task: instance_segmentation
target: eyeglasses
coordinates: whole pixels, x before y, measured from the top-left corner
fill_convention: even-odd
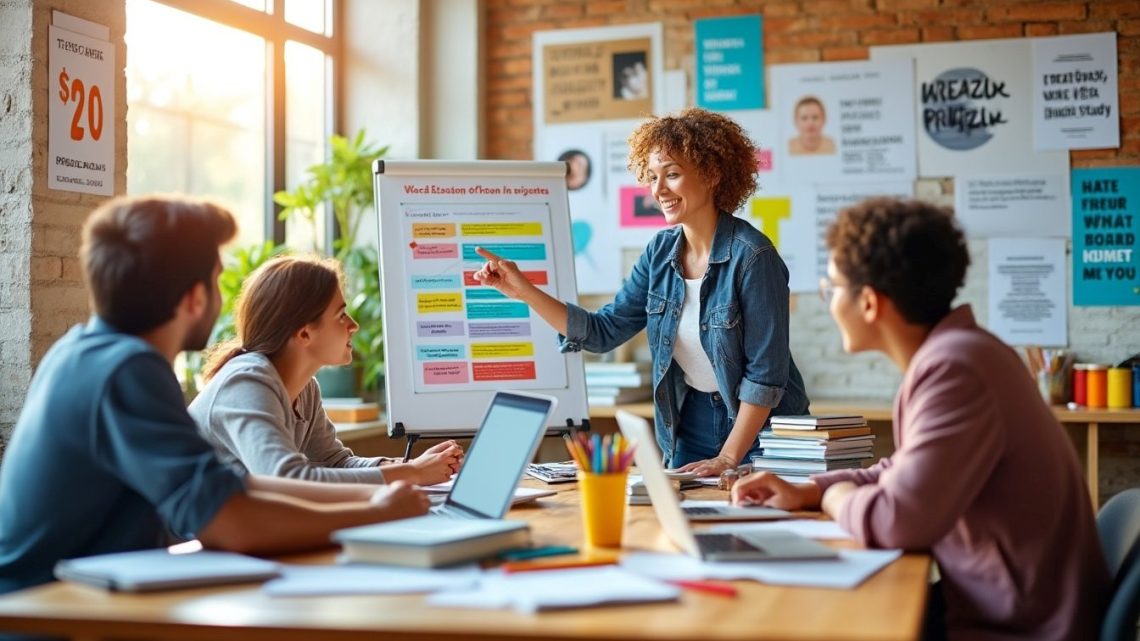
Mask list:
[[[821,300],[825,303],[830,304],[836,290],[847,286],[844,284],[833,283],[829,278],[824,277],[819,280],[819,295]]]

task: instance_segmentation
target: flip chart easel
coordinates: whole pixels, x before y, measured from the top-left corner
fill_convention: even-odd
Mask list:
[[[560,400],[547,428],[549,435],[590,428],[581,354],[559,352],[556,332],[522,302],[511,300],[472,278],[485,261],[474,251],[479,245],[517,263],[529,280],[559,300],[576,303],[577,295],[564,163],[517,161],[377,161],[373,166],[387,358],[385,383],[390,437],[408,439],[406,455],[418,438],[472,437],[495,390],[514,390],[545,393]]]

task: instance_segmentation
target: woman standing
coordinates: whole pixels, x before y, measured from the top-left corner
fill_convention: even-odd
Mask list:
[[[335,261],[281,256],[264,264],[246,281],[236,303],[235,319],[237,339],[212,347],[204,371],[208,383],[188,409],[206,438],[227,458],[235,460],[254,473],[317,481],[371,483],[399,480],[425,485],[446,481],[462,462],[462,450],[453,440],[437,444],[408,464],[381,457],[368,458],[356,456],[336,438],[335,429],[322,407],[320,388],[313,377],[322,366],[346,365],[352,361],[351,338],[359,326],[346,312],[340,267]]]
[[[788,271],[769,238],[733,214],[756,189],[757,151],[740,126],[726,116],[692,107],[675,116],[653,117],[630,135],[630,168],[642,184],[647,184],[670,226],[653,237],[613,302],[595,313],[558,301],[530,283],[513,263],[480,248],[479,253],[487,260],[475,278],[526,304],[563,335],[563,351],[608,352],[646,328],[652,354],[656,437],[667,465],[709,477],[734,467],[756,452],[757,435],[771,414],[804,414],[809,401],[788,347]]]

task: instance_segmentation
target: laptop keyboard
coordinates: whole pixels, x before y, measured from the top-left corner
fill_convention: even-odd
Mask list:
[[[743,548],[747,549],[756,547],[749,544],[733,534],[725,533],[701,533],[698,537],[702,553],[712,553],[740,552]]]
[[[697,535],[697,541],[701,548],[701,555],[736,552],[764,552],[764,548],[734,534],[701,533]]]
[[[683,507],[682,510],[687,515],[693,516],[714,515],[721,514],[722,512],[719,508],[711,507]]]

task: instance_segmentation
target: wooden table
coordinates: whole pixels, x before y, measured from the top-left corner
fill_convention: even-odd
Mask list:
[[[98,639],[159,639],[175,641],[327,641],[395,639],[438,640],[470,639],[707,640],[847,640],[882,641],[918,639],[925,605],[930,564],[927,555],[906,554],[853,590],[782,588],[746,581],[735,582],[740,596],[732,598],[685,591],[677,603],[598,608],[524,615],[508,611],[483,611],[426,607],[422,596],[383,596],[268,598],[251,585],[177,591],[147,595],[116,594],[81,585],[54,583],[0,597],[0,630],[74,637],[86,641]],[[513,509],[509,517],[529,520],[536,544],[576,543],[581,540],[578,495],[574,484],[551,486],[560,493],[533,506]],[[628,548],[673,549],[663,537],[651,507],[629,507],[624,541]],[[331,563],[334,551],[284,559],[294,563]],[[709,488],[702,498],[725,495]]]
[[[1053,413],[1063,425],[1085,426],[1085,458],[1087,482],[1094,509],[1099,509],[1099,433],[1101,424],[1122,425],[1140,425],[1140,409],[1097,409],[1081,408],[1070,410],[1063,406],[1053,406]],[[886,402],[870,400],[820,399],[811,403],[811,410],[815,413],[849,413],[863,415],[871,424],[890,424],[892,420],[891,405]],[[386,435],[386,425],[379,420],[356,425],[348,424],[338,425],[338,436],[347,444],[354,447],[361,442]],[[601,419],[601,423],[611,423],[617,410],[622,409],[652,420],[654,416],[653,403],[645,402],[609,407],[591,407],[590,412],[592,419]],[[893,449],[893,437],[889,428],[876,430],[877,440],[876,454],[888,455]],[[616,431],[616,425],[600,426],[600,431]],[[393,456],[399,455],[402,451],[394,449],[382,453]],[[559,449],[558,457],[564,458],[563,454]]]

